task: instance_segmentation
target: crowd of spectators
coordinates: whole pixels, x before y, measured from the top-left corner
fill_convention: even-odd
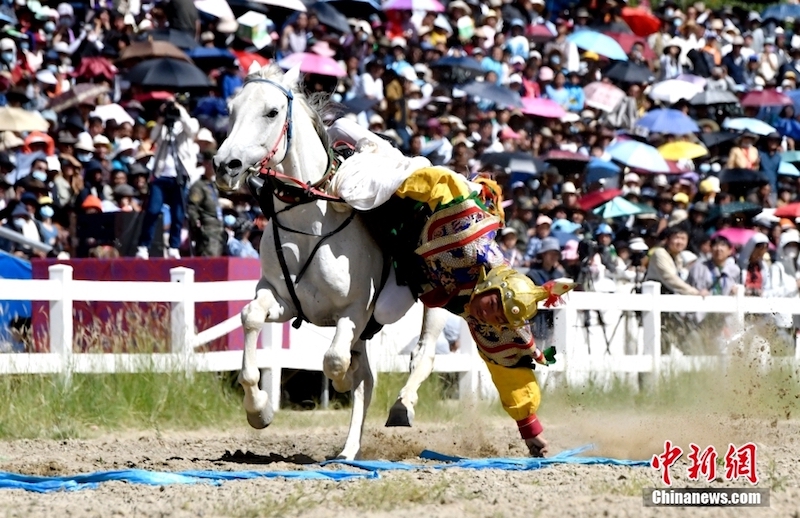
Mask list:
[[[800,39],[792,16],[800,16],[800,5],[786,2],[760,13],[727,6],[713,11],[700,1],[681,8],[673,0],[631,8],[618,0],[600,0],[572,5],[553,0],[453,0],[443,6],[435,0],[408,0],[418,11],[386,9],[372,1],[342,0],[303,12],[267,5],[267,35],[255,41],[236,28],[237,20],[187,0],[94,2],[90,5],[4,0],[0,12],[0,105],[36,112],[49,123],[45,131],[17,131],[5,124],[0,143],[0,219],[6,227],[54,248],[49,252],[0,237],[0,249],[28,257],[42,255],[114,257],[120,249],[79,228],[93,225],[86,216],[116,212],[144,212],[140,233],[131,239],[138,257],[146,257],[162,223],[166,255],[257,256],[257,242],[266,220],[248,193],[221,194],[214,185],[212,158],[227,129],[226,101],[241,87],[249,61],[268,63],[302,51],[336,61],[341,76],[306,74],[306,89],[331,93],[341,116],[353,118],[409,154],[421,154],[468,177],[482,173],[497,179],[505,189],[507,223],[499,238],[509,261],[540,283],[563,276],[577,278],[585,289],[612,291],[635,289],[644,279],[661,281],[665,293],[725,295],[740,289],[753,296],[797,296],[799,280],[797,257],[800,240],[793,203],[797,200],[800,126],[794,103],[800,64]],[[196,61],[213,86],[184,96],[180,88],[154,91],[129,80],[120,56],[139,40],[174,39],[181,30],[191,46],[238,58],[230,61]],[[610,153],[611,148],[627,141],[660,152],[668,169]],[[85,82],[103,90],[57,112],[53,104]],[[690,120],[694,127],[644,124],[648,113],[669,108],[668,121]],[[254,3],[226,1],[238,16]],[[331,12],[335,7],[347,14],[345,28]],[[175,101],[174,123],[164,125],[171,101]],[[792,319],[779,319],[781,327],[794,331]],[[588,46],[585,32],[598,34]]]

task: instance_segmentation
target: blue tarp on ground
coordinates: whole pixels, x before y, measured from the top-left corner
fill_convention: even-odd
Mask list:
[[[421,459],[443,463],[436,465],[427,464],[423,465],[388,461],[354,461],[334,460],[321,463],[321,465],[340,464],[365,470],[358,472],[319,469],[313,470],[283,471],[186,471],[177,473],[130,470],[111,471],[60,477],[42,477],[0,472],[0,489],[21,489],[41,493],[96,488],[99,483],[111,481],[123,481],[131,483],[154,485],[209,483],[219,484],[224,481],[260,478],[285,478],[295,480],[323,480],[340,481],[358,478],[379,478],[378,471],[457,468],[478,470],[487,469],[496,469],[514,471],[533,470],[556,464],[577,464],[590,465],[597,464],[642,467],[649,466],[649,461],[624,460],[601,457],[584,457],[578,456],[593,447],[589,445],[565,451],[548,458],[505,458],[473,459],[450,456],[426,450],[419,455]]]
[[[0,341],[10,341],[10,337],[8,327],[9,323],[16,317],[31,317],[32,311],[30,301],[6,301],[0,300]],[[9,279],[32,279],[32,268],[30,262],[18,258],[4,252],[0,251],[0,278]]]

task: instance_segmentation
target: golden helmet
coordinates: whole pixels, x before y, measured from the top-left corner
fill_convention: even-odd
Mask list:
[[[494,289],[500,290],[503,309],[506,319],[512,327],[522,327],[536,315],[539,301],[545,301],[545,306],[550,307],[561,301],[560,296],[576,287],[576,283],[550,281],[542,286],[538,286],[528,277],[505,265],[501,265],[491,269],[487,274],[484,268],[481,273],[471,298]]]

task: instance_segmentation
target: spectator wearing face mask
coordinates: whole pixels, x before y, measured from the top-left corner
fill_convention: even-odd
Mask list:
[[[113,170],[120,170],[130,173],[130,167],[135,161],[134,153],[136,149],[132,139],[128,137],[123,137],[111,155],[111,166]]]

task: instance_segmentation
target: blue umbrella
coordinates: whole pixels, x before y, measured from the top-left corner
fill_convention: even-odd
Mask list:
[[[214,47],[197,47],[186,53],[194,61],[196,65],[202,69],[217,68],[222,66],[226,66],[234,64],[236,60],[236,56],[226,49]]]
[[[775,128],[760,120],[752,118],[729,118],[724,121],[722,127],[726,129],[741,131],[749,131],[757,135],[765,136],[775,132]]]
[[[573,43],[578,47],[585,50],[592,51],[613,60],[628,61],[628,56],[617,41],[607,35],[587,29],[583,29],[575,32],[567,37],[567,40]]]
[[[612,159],[622,164],[632,168],[655,173],[670,173],[669,167],[665,160],[655,147],[633,140],[628,140],[616,143],[608,147],[606,151]]]
[[[655,213],[655,209],[647,206],[633,203],[622,197],[619,196],[596,208],[592,212],[604,219],[611,219],[621,217],[625,217],[645,213]]]
[[[435,61],[430,64],[431,68],[447,68],[460,69],[477,72],[484,72],[481,63],[470,57],[457,57],[447,56],[449,57],[444,57]]]
[[[516,107],[520,108],[523,106],[519,93],[513,91],[505,87],[499,86],[497,84],[483,81],[479,82],[475,81],[459,87],[459,89],[470,95],[478,97],[496,104],[508,107]]]
[[[797,167],[792,164],[788,162],[780,162],[778,170],[778,174],[788,176],[793,176],[797,177],[800,176],[800,171]]]
[[[789,18],[795,19],[800,18],[800,5],[794,4],[783,3],[775,5],[769,7],[763,11],[761,16],[763,20],[772,19],[783,21]]]
[[[616,164],[610,161],[604,160],[600,158],[593,157],[587,165],[586,169],[587,173],[585,183],[589,185],[602,179],[609,178],[619,175],[621,172],[621,168]]]
[[[647,128],[650,132],[655,133],[678,135],[683,135],[700,131],[698,125],[688,116],[679,110],[669,109],[657,109],[648,112],[642,117],[636,121],[635,125],[640,127]]]

